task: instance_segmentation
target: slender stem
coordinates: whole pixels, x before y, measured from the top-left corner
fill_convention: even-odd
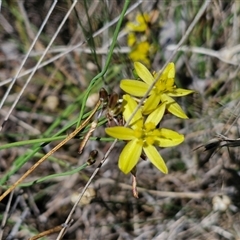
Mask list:
[[[120,16],[118,23],[115,30],[111,46],[109,52],[106,62],[106,63],[101,73],[100,73],[95,77],[92,80],[88,89],[89,89],[86,94],[85,96],[85,100],[86,100],[90,91],[92,86],[94,85],[96,81],[104,75],[107,70],[108,66],[109,66],[112,54],[112,53],[114,49],[123,19],[126,12],[130,3],[130,0],[126,0],[124,4],[123,9]],[[77,206],[86,190],[92,180],[97,173],[102,164],[103,161],[105,161],[105,159],[101,161],[101,162],[92,175],[88,182],[84,188],[82,192],[79,196],[77,200],[67,218],[64,224],[64,227],[60,232],[57,238],[57,240],[58,240],[62,239],[71,220],[73,214]],[[82,106],[79,119],[81,119],[84,109],[84,108],[83,104]],[[113,141],[116,143],[117,141],[118,140]]]
[[[11,186],[0,196],[0,201],[1,201],[14,189],[29,175],[42,163],[51,155],[60,148],[66,143],[80,132],[89,122],[101,104],[101,101],[99,100],[91,114],[88,117],[84,122],[67,137],[57,145],[49,152],[45,155],[29,169],[28,170],[24,175],[20,178]]]

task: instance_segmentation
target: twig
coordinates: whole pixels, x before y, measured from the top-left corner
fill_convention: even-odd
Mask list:
[[[39,30],[28,51],[23,60],[16,74],[12,80],[11,79],[11,83],[8,88],[0,104],[0,110],[3,105],[8,95],[16,81],[29,55],[38,39],[41,33],[49,18],[58,1],[56,0],[55,0],[52,5]],[[4,121],[0,127],[0,132],[4,124],[8,119],[12,111],[19,99],[21,95],[21,91],[9,112],[5,118]],[[41,61],[39,61],[37,65],[35,67],[31,76],[33,75],[39,66],[39,65]]]
[[[33,237],[29,238],[29,240],[36,240],[42,237],[47,236],[54,233],[59,232],[63,227],[64,226],[60,225],[55,227],[40,233]]]
[[[9,83],[12,85],[14,84],[17,78],[22,77],[33,72],[34,70],[34,72],[40,68],[41,68],[51,63],[69,53],[82,46],[88,39],[85,41],[83,41],[79,43],[78,44],[66,49],[67,50],[63,52],[40,64],[38,64],[33,68],[26,71],[21,74],[20,73],[20,69],[17,71],[19,71],[18,75],[15,76],[14,79],[10,78],[5,80],[0,83],[0,86],[2,86]],[[94,38],[101,34],[103,32],[108,28],[115,24],[115,23],[119,21],[119,16],[117,17],[100,29],[94,33],[92,37]],[[140,0],[135,3],[127,10],[126,14],[130,13],[132,11],[140,5],[143,1],[144,0]],[[10,89],[7,94],[7,92],[6,92],[3,99],[2,98],[2,102],[0,105],[0,109],[8,96]],[[8,119],[6,116],[1,126],[0,127],[0,132]],[[25,58],[26,60],[28,56],[27,56],[23,59],[26,61]],[[44,20],[44,23],[48,21],[46,20],[48,19]],[[8,115],[9,117],[11,113],[8,113]],[[15,81],[14,82],[14,83],[11,82]]]
[[[126,127],[129,124],[136,113],[140,108],[145,100],[148,96],[155,85],[156,83],[159,79],[162,73],[167,66],[176,54],[178,50],[181,46],[187,39],[193,29],[205,11],[208,5],[210,4],[211,0],[205,0],[204,4],[202,6],[198,12],[194,19],[188,28],[186,32],[181,39],[177,45],[175,50],[174,50],[172,54],[161,69],[156,76],[154,81],[150,86],[148,90],[144,96],[140,100],[138,105],[129,118],[125,125]]]
[[[157,75],[154,82],[152,84],[149,89],[139,103],[135,110],[132,114],[128,120],[125,125],[126,126],[129,124],[133,117],[141,106],[144,101],[147,97],[154,86],[158,80],[162,72],[175,55],[177,53],[177,49],[182,45],[187,38],[194,27],[201,17],[204,12],[211,1],[210,0],[206,0],[200,9],[198,13],[193,21],[182,38],[178,44],[178,48],[173,52],[171,56],[165,64],[162,69]],[[117,142],[116,138],[110,147],[101,161],[99,165],[95,170],[85,186],[78,198],[67,218],[64,225],[68,226],[68,224],[77,206],[88,187],[100,169],[103,164],[106,160]],[[67,227],[64,227],[59,234],[57,240],[60,240],[63,236],[65,232]]]
[[[103,88],[102,88],[99,93],[99,97],[101,102],[103,103],[100,112],[98,114],[97,118],[92,122],[89,130],[82,140],[78,150],[78,153],[81,154],[89,139],[96,128],[99,120],[103,113],[105,109],[106,105],[108,102],[108,95],[105,89]]]
[[[8,201],[3,217],[1,225],[0,234],[0,240],[2,239],[3,235],[3,230],[5,226],[7,220],[9,216],[9,212],[13,196],[14,191],[12,191],[8,200]]]
[[[75,210],[82,198],[87,189],[96,175],[100,169],[102,165],[103,164],[110,153],[115,145],[117,141],[117,139],[115,139],[115,140],[107,152],[104,157],[101,161],[100,163],[91,176],[87,183],[83,189],[81,193],[78,197],[75,203],[64,224],[66,227],[63,228],[59,234],[57,240],[60,240],[64,234],[67,228],[68,225],[69,227],[69,223]]]
[[[0,132],[7,121],[9,117],[16,105],[20,99],[27,86],[30,82],[33,76],[37,70],[40,64],[50,48],[55,39],[62,28],[67,19],[74,7],[77,3],[79,1],[75,0],[74,1],[66,14],[64,18],[59,26],[57,30],[54,34],[44,52],[33,69],[33,70],[27,80],[16,98],[4,120],[4,121],[0,127]],[[10,86],[14,84],[14,82],[10,84]],[[12,88],[9,88],[9,92],[11,89]],[[3,104],[0,104],[0,108],[2,105]],[[2,101],[3,102],[6,100]],[[6,99],[5,97],[4,99]]]
[[[10,233],[6,239],[7,240],[12,240],[18,231],[19,228],[22,223],[22,221],[26,218],[30,211],[28,207],[26,207],[21,215],[21,216],[17,221],[13,228],[12,229]]]
[[[137,189],[139,193],[142,193],[147,192],[154,195],[159,197],[178,198],[200,199],[207,197],[211,198],[214,196],[219,195],[219,192],[213,193],[215,192],[206,192],[208,193],[202,192],[176,192],[164,191],[152,190],[145,188],[138,187]],[[123,183],[118,183],[114,180],[107,178],[101,178],[97,180],[95,184],[99,185],[111,183],[109,184],[117,184],[122,188],[128,190],[132,190],[132,185],[130,185]]]
[[[235,54],[239,52],[240,50],[240,44],[230,48],[225,48],[218,51],[217,51],[210,49],[198,47],[184,46],[180,47],[177,51],[190,52],[207,55],[208,56],[217,58],[223,62],[234,65],[239,65],[239,62],[231,60]],[[177,46],[175,45],[169,45],[167,48],[167,50],[172,51],[177,49]]]
[[[49,152],[45,155],[37,162],[19,179],[3,193],[0,197],[0,201],[1,201],[14,189],[30,174],[42,163],[51,155],[60,148],[71,139],[77,135],[88,123],[91,119],[101,104],[101,101],[99,100],[91,114],[88,117],[79,127],[75,129],[72,133],[56,146]]]

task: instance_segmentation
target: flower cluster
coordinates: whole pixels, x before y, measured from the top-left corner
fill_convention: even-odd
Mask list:
[[[140,80],[130,79],[123,79],[120,84],[121,89],[125,91],[128,94],[123,95],[122,110],[123,118],[127,123],[138,104],[140,98],[145,95],[157,76],[159,76],[154,86],[150,92],[142,107],[135,114],[127,127],[121,126],[110,127],[105,129],[107,134],[113,137],[127,142],[120,155],[119,160],[119,169],[126,174],[133,170],[142,154],[143,152],[151,162],[157,168],[164,173],[168,172],[167,166],[158,151],[156,147],[172,147],[178,145],[184,141],[184,136],[181,134],[170,129],[164,128],[157,128],[165,113],[168,112],[178,117],[185,119],[186,115],[180,106],[172,97],[181,97],[193,93],[193,91],[180,88],[177,88],[174,82],[175,74],[175,70],[174,63],[169,63],[165,69],[161,74],[157,73],[151,74],[145,66],[139,62],[135,62],[134,65],[136,72]]]
[[[129,57],[133,62],[138,61],[142,62],[144,64],[148,67],[150,67],[150,60],[151,56],[153,56],[157,49],[155,45],[150,37],[151,36],[150,31],[151,19],[150,14],[146,13],[142,14],[137,14],[136,17],[135,22],[128,22],[126,26],[126,29],[128,33],[128,36],[127,43],[131,50],[129,54]]]

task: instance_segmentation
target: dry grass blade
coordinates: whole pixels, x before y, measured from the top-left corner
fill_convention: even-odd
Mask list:
[[[9,217],[9,213],[10,209],[13,196],[14,191],[12,191],[8,200],[8,202],[3,216],[1,225],[0,234],[0,240],[3,238],[3,230],[7,221],[8,217]]]
[[[51,235],[51,234],[59,232],[63,227],[64,226],[57,226],[55,227],[40,233],[33,237],[29,238],[29,240],[36,240],[42,238],[40,237],[45,237]]]
[[[69,135],[69,136],[62,141],[49,152],[45,155],[32,166],[31,167],[28,171],[11,186],[0,196],[0,201],[1,201],[23,181],[27,177],[42,163],[51,155],[55,152],[65,144],[71,139],[77,135],[82,129],[86,127],[86,126],[89,122],[101,104],[101,100],[100,102],[99,100],[92,112],[84,122],[70,134]]]
[[[64,225],[68,226],[72,216],[78,204],[89,186],[94,178],[95,177],[106,160],[117,142],[117,138],[116,140],[112,143],[107,152],[104,156],[99,165],[93,173],[82,191],[73,207],[67,218]],[[206,9],[210,2],[209,0],[206,0],[199,11],[195,18],[180,41],[178,45],[179,48],[184,42],[187,38],[194,27]],[[150,87],[149,89],[139,103],[137,108],[133,112],[131,116],[126,123],[125,126],[128,126],[133,117],[141,106],[144,101],[154,86],[161,73],[177,52],[177,50],[175,50],[172,55],[169,59],[165,64],[160,72],[157,74],[156,79]],[[67,227],[66,227],[61,230],[61,231],[58,236],[57,240],[61,239],[65,233],[67,229]]]
[[[239,170],[240,134],[240,92],[239,57],[240,1],[226,1],[131,1],[120,29],[116,31],[125,1],[96,1],[92,0],[74,1],[36,1],[0,1],[0,91],[1,125],[0,140],[1,147],[0,182],[3,187],[0,206],[4,213],[1,224],[0,239],[96,239],[157,239],[240,239],[240,203]],[[125,103],[117,97],[123,94],[120,83],[121,79],[137,79],[132,70],[135,61],[143,62],[145,48],[138,49],[138,44],[130,45],[131,33],[135,34],[137,43],[150,43],[148,70],[152,73],[163,69],[170,60],[175,66],[175,83],[177,88],[195,90],[194,95],[174,98],[189,118],[185,120],[172,116],[166,111],[158,128],[172,129],[184,135],[186,140],[177,148],[157,148],[169,169],[167,176],[155,169],[147,157],[142,154],[137,164],[136,170],[126,175],[118,170],[119,155],[128,142],[115,140],[112,145],[112,139],[105,135],[105,127],[123,127],[124,123],[121,113]],[[104,86],[110,94],[106,106],[102,102],[96,110],[99,90]],[[135,26],[144,18],[145,32],[130,32],[129,25]],[[93,107],[96,111],[85,127],[80,124],[89,115]],[[85,128],[79,133],[66,130],[75,126],[77,120],[77,126]],[[4,192],[6,186],[10,186],[9,192]],[[77,140],[66,142],[72,137]]]
[[[41,26],[29,49],[27,53],[22,62],[22,63],[13,79],[12,79],[10,84],[4,96],[1,101],[0,105],[0,109],[1,109],[5,101],[17,79],[25,63],[29,56],[41,33],[48,20],[58,1],[55,0],[52,5],[48,12],[48,13]],[[3,122],[0,127],[0,131],[1,131],[8,119],[16,105],[21,97],[29,82],[31,81],[32,77],[38,68],[41,62],[48,50],[45,51],[40,59],[35,67],[32,72],[18,96],[15,100],[15,102],[13,103],[11,108],[5,117]],[[52,43],[51,43],[48,48],[49,49]],[[55,40],[53,38],[53,40],[52,42]]]

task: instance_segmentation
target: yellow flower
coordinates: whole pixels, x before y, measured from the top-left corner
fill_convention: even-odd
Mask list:
[[[166,174],[168,171],[166,164],[154,145],[161,147],[170,147],[178,145],[184,141],[184,136],[176,132],[166,128],[156,129],[157,124],[161,121],[165,111],[166,104],[162,103],[158,109],[158,111],[155,111],[148,116],[145,123],[140,109],[139,109],[130,122],[129,127],[125,127],[119,126],[107,128],[105,130],[107,134],[115,138],[128,141],[128,142],[123,149],[119,157],[119,163],[118,163],[120,170],[126,174],[130,172],[136,165],[139,159],[142,152],[143,151],[151,162],[161,171]],[[136,109],[137,105],[136,101],[129,95],[123,95],[123,115],[126,122],[130,117],[133,111]]]
[[[133,47],[134,45],[137,41],[137,39],[135,33],[131,32],[128,34],[127,44],[129,47]]]
[[[150,44],[146,41],[142,41],[144,42],[137,43],[136,45],[131,52],[130,51],[129,58],[133,61],[140,61],[145,64],[145,65],[150,66],[150,61],[148,57],[150,46]]]
[[[153,88],[150,93],[150,95],[144,104],[143,109],[143,114],[148,114],[154,111],[157,107],[160,102],[166,102],[166,109],[174,115],[181,118],[188,118],[180,106],[172,97],[179,97],[187,95],[192,93],[195,91],[179,88],[177,88],[174,82],[175,74],[175,68],[174,63],[170,62],[166,67]],[[139,62],[135,62],[134,65],[137,74],[143,81],[134,80],[130,79],[123,79],[120,84],[120,86],[125,92],[137,97],[143,97],[146,93],[151,85],[154,81],[157,75],[156,73],[152,75],[149,71],[144,65]]]
[[[138,32],[142,32],[146,31],[148,27],[148,23],[150,22],[150,17],[148,13],[140,14],[141,13],[137,14],[136,18],[136,22],[135,23],[131,22],[128,22],[126,26],[128,31]]]

